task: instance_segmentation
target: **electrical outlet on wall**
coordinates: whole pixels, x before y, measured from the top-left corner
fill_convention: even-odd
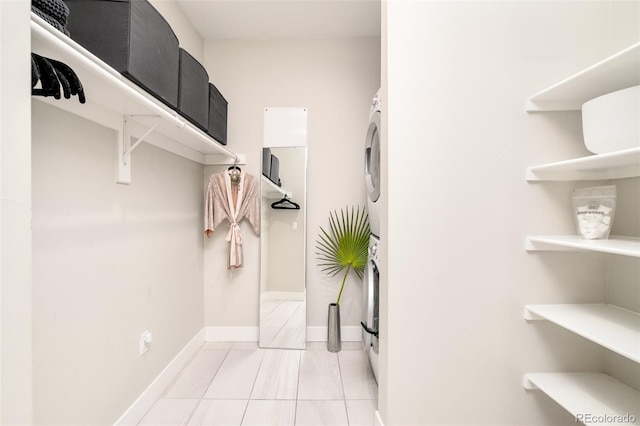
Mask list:
[[[150,331],[146,330],[141,334],[139,344],[139,355],[141,355],[145,353],[149,348],[152,340],[152,335]]]

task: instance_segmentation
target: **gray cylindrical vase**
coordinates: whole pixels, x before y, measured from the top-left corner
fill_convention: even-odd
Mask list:
[[[340,315],[339,305],[335,303],[330,303],[328,310],[328,321],[327,344],[327,348],[329,352],[339,352],[341,348]]]

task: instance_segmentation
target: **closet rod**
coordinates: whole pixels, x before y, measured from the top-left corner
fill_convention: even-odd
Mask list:
[[[210,145],[222,154],[234,159],[236,163],[240,163],[240,157],[234,152],[220,144],[215,143]],[[186,130],[196,137],[206,142],[210,143],[211,141],[206,137],[199,131],[187,124],[185,127]]]

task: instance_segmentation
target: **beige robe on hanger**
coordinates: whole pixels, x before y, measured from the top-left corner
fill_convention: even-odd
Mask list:
[[[252,225],[256,235],[260,235],[260,195],[259,180],[251,175],[241,171],[239,184],[235,185],[231,182],[229,171],[225,171],[211,175],[205,200],[204,231],[209,238],[217,226],[226,218],[229,223],[229,229],[225,240],[229,242],[229,252],[227,269],[235,269],[243,266],[242,237],[239,224],[243,218],[247,218]]]

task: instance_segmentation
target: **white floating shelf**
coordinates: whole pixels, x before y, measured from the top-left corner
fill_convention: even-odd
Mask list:
[[[640,42],[639,42],[597,63],[550,87],[539,92],[527,99],[525,107],[527,112],[542,111],[581,111],[582,104],[591,99],[611,92],[640,84]]]
[[[527,170],[527,181],[563,181],[616,179],[634,177],[640,176],[640,147],[608,153],[573,159],[529,167]]]
[[[146,92],[80,45],[32,13],[31,18],[31,48],[32,52],[61,61],[70,66],[78,76],[84,88],[86,99],[86,104],[80,104],[76,96],[66,99],[56,100],[52,97],[34,96],[32,99],[48,104],[120,132],[123,128],[123,116],[130,123],[129,134],[133,137],[139,137],[160,118],[164,119],[145,140],[150,143],[173,153],[203,164],[210,164],[213,157],[208,156],[220,155],[233,160],[237,155],[188,121],[179,114]]]
[[[640,392],[605,374],[589,373],[529,373],[524,376],[524,388],[529,389],[539,389],[573,415],[576,420],[588,425],[640,425]]]
[[[588,251],[605,253],[636,257],[640,257],[640,238],[619,236],[612,236],[608,239],[592,240],[585,239],[576,235],[547,235],[543,236],[527,236],[525,246],[527,251]]]
[[[530,320],[548,320],[572,332],[598,344],[635,362],[640,363],[640,314],[607,304],[547,304],[543,305],[525,305],[525,319]]]
[[[263,175],[261,176],[262,182],[262,196],[268,199],[281,199],[285,197],[292,198],[292,193],[286,191],[282,188],[276,185],[270,180]]]

